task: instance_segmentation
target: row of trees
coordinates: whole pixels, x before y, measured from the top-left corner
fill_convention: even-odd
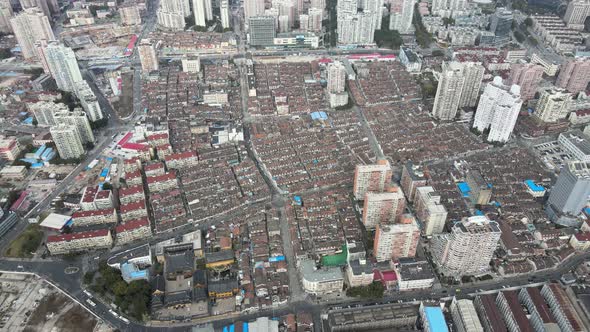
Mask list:
[[[375,299],[382,298],[385,289],[382,283],[378,281],[374,281],[374,282],[367,286],[363,286],[348,288],[346,291],[346,295],[352,297],[357,297]]]

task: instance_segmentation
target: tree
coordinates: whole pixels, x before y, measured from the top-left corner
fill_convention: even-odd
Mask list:
[[[417,42],[422,48],[428,48],[432,41],[432,37],[423,25],[422,20],[420,13],[418,9],[418,5],[416,2],[413,19],[413,24],[415,28],[415,34]]]
[[[104,117],[102,119],[95,121],[91,121],[90,123],[91,129],[95,130],[98,129],[106,127],[108,124],[108,118]]]
[[[451,18],[449,18],[445,17],[444,19],[443,17],[443,23],[445,27],[449,26],[450,24],[451,26],[455,24],[455,19]]]
[[[374,36],[375,41],[379,47],[387,47],[393,49],[398,49],[403,44],[403,40],[401,36],[397,30],[376,30]]]
[[[88,284],[87,285],[91,284],[94,278],[95,272],[97,271],[89,271],[85,273],[83,279],[84,284]]]
[[[528,17],[524,20],[524,24],[528,27],[532,27],[533,23],[532,18]]]
[[[12,52],[11,54],[10,48],[1,48],[0,51],[0,59],[4,59],[11,58],[12,56]]]
[[[520,31],[517,30],[513,32],[514,36],[518,42],[522,43],[523,41],[524,43],[525,37]]]
[[[95,146],[93,142],[88,142],[85,144],[85,148],[88,150],[92,150]]]
[[[354,297],[369,298],[373,299],[382,298],[385,289],[382,283],[378,281],[376,281],[367,286],[354,287],[347,289],[346,294],[348,296]]]
[[[42,68],[35,68],[31,69],[28,69],[24,70],[24,73],[31,76],[30,80],[33,81],[43,74],[44,72]]]
[[[112,190],[113,188],[111,184],[107,182],[105,182],[104,184],[103,182],[102,189],[105,190]]]
[[[128,287],[126,282],[122,280],[120,280],[115,283],[112,288],[113,293],[118,296],[123,296],[127,294],[127,291]]]
[[[436,57],[440,56],[444,56],[444,52],[441,50],[437,49],[432,51],[432,56]]]

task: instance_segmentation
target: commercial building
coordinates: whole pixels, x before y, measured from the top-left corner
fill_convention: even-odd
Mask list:
[[[419,305],[408,303],[403,304],[390,304],[370,306],[365,306],[358,308],[347,308],[336,310],[330,310],[328,313],[329,332],[352,331],[387,330],[400,330],[413,329],[417,323]]]
[[[485,330],[491,332],[503,332],[507,331],[507,327],[503,320],[502,315],[496,304],[495,295],[489,294],[484,294],[482,295],[478,295],[475,297],[474,304],[481,322]]]
[[[360,200],[364,199],[366,192],[381,192],[385,191],[387,185],[391,182],[392,174],[392,170],[389,161],[384,159],[382,160],[378,160],[377,164],[369,165],[357,165],[355,169],[354,184],[353,192],[356,199]]]
[[[561,147],[568,153],[573,156],[575,160],[590,162],[590,139],[588,136],[578,129],[575,129],[570,131],[561,133],[558,137],[558,142]]]
[[[519,301],[516,291],[504,291],[499,293],[496,299],[496,304],[507,326],[509,331],[533,332],[534,331]]]
[[[429,304],[422,302],[420,306],[420,315],[423,328],[424,332],[449,332],[448,327],[441,308],[439,304]]]
[[[460,102],[465,80],[465,74],[462,65],[458,62],[443,62],[442,67],[442,72],[439,80],[432,113],[435,118],[439,120],[452,120],[455,118]]]
[[[424,236],[430,236],[442,233],[445,225],[448,213],[445,207],[440,202],[441,198],[440,194],[436,193],[433,187],[429,186],[418,187],[416,191],[414,210],[418,219],[422,224],[422,231]]]
[[[314,261],[310,260],[303,260],[300,264],[300,271],[304,290],[308,293],[316,295],[323,295],[336,292],[341,292],[343,288],[343,281],[344,283],[343,275],[339,267],[325,267],[318,269],[315,265]]]
[[[487,84],[481,97],[476,112],[473,127],[482,133],[489,128],[489,133],[487,137],[487,141],[492,142],[507,142],[514,128],[523,101],[520,98],[520,87],[517,85],[508,86],[503,84],[501,77],[496,76],[493,81]]]
[[[136,4],[128,4],[118,7],[118,9],[121,19],[121,24],[126,25],[141,25],[141,18],[139,8]]]
[[[59,154],[62,159],[74,159],[79,158],[85,153],[84,149],[81,136],[77,127],[69,126],[65,124],[61,124],[50,127],[50,132]]]
[[[103,229],[103,230],[57,235],[51,235],[47,237],[46,242],[47,248],[52,255],[65,254],[73,252],[78,252],[88,250],[107,249],[112,247],[113,241],[110,230]]]
[[[21,147],[16,137],[7,137],[0,134],[0,159],[11,161],[15,160],[16,156],[17,158],[21,152]]]
[[[512,28],[513,15],[512,11],[508,10],[504,8],[497,8],[491,19],[490,31],[495,34],[495,41],[510,41],[510,36]]]
[[[542,92],[538,101],[534,115],[544,122],[557,122],[558,120],[565,119],[569,113],[570,109],[570,103],[572,99],[572,94],[562,89],[550,89]]]
[[[365,195],[362,217],[363,223],[367,229],[373,229],[380,223],[392,223],[397,221],[404,211],[406,206],[404,194],[399,187],[389,187],[386,192],[367,192]]]
[[[551,312],[559,327],[563,331],[571,331],[580,332],[585,330],[573,306],[566,293],[558,284],[552,283],[546,284],[541,288],[541,294],[550,308]]]
[[[590,1],[586,0],[573,0],[568,4],[564,18],[565,22],[569,28],[577,30],[583,30],[586,18],[590,15]]]
[[[432,253],[433,259],[448,276],[460,277],[466,275],[479,275],[485,273],[489,270],[489,263],[497,246],[501,233],[497,222],[491,221],[484,216],[474,216],[465,219],[453,226],[450,233],[435,235],[432,240]]]
[[[404,257],[414,257],[420,236],[420,230],[416,223],[415,219],[410,215],[401,217],[399,223],[383,224],[378,224],[376,228],[373,251],[378,262],[382,261],[395,260]]]
[[[420,56],[409,48],[401,46],[400,45],[399,61],[405,66],[407,71],[413,73],[419,73],[422,68],[422,60]]]
[[[25,59],[29,59],[38,57],[38,52],[35,43],[40,40],[45,40],[50,41],[56,39],[53,33],[48,17],[38,8],[27,8],[10,19],[11,26],[16,39],[21,48],[21,51]]]
[[[559,87],[565,89],[573,94],[586,90],[590,81],[590,58],[577,58],[579,59],[570,60],[562,66],[555,84]]]
[[[276,36],[275,21],[274,17],[270,16],[255,16],[253,17],[249,17],[248,21],[249,27],[249,44],[252,46],[270,46],[274,44],[274,40]]]
[[[418,261],[411,259],[400,259],[396,269],[398,288],[400,291],[404,291],[422,289],[430,289],[433,285],[436,277],[428,261]]]
[[[458,332],[484,332],[484,329],[480,322],[477,312],[473,303],[473,301],[466,299],[457,300],[454,296],[450,306],[450,310],[452,317],[453,321]]]
[[[77,83],[83,80],[74,51],[70,48],[63,45],[56,41],[50,41],[44,49],[44,56],[52,76],[55,80],[59,89],[64,91],[75,92],[76,90]]]
[[[138,46],[139,56],[143,72],[147,72],[156,71],[159,69],[159,62],[156,49],[156,45],[152,41],[148,39],[142,39]]]
[[[533,98],[541,81],[544,70],[542,66],[533,64],[516,64],[511,66],[510,76],[510,80],[511,84],[519,86],[521,90],[520,94],[523,101],[527,101]]]
[[[194,256],[199,257],[203,256],[203,250],[202,235],[200,229],[180,236],[157,243],[155,246],[154,254],[159,262],[163,263],[165,254],[168,250],[175,251],[181,250],[188,249],[192,250]]]
[[[548,209],[552,210],[557,214],[563,214],[578,215],[586,205],[590,192],[590,162],[584,161],[570,161],[563,168],[555,184],[551,190],[548,201]]]
[[[391,6],[390,13],[389,30],[397,30],[401,34],[408,34],[413,32],[413,27],[412,22],[414,14],[414,6],[415,2],[411,0],[395,0],[390,2]]]
[[[539,289],[535,287],[527,287],[520,290],[518,294],[518,297],[521,303],[525,305],[530,315],[529,319],[534,330],[537,331],[560,331],[560,329],[552,315],[548,306],[543,298]]]
[[[367,286],[371,284],[374,279],[374,275],[373,271],[372,264],[367,264],[366,260],[355,259],[348,262],[346,269],[345,276],[345,280],[348,286],[351,287]]]
[[[64,111],[54,114],[54,119],[57,124],[67,124],[65,125],[76,127],[80,134],[81,140],[83,144],[88,143],[93,143],[95,139],[94,138],[93,132],[88,119],[85,112],[84,112],[79,109],[75,109],[74,111],[70,112],[66,112]]]

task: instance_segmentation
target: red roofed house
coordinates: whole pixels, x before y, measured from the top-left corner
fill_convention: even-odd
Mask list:
[[[158,158],[158,159],[163,160],[168,156],[172,154],[172,148],[170,144],[163,144],[156,147]]]
[[[96,193],[94,204],[95,202],[96,209],[107,209],[114,208],[114,201],[112,193],[112,191],[108,190],[101,190]]]
[[[180,169],[188,167],[197,163],[198,162],[198,158],[195,152],[188,151],[186,152],[179,153],[168,155],[170,156],[165,157],[166,166],[170,169]]]
[[[170,189],[177,188],[178,186],[176,175],[176,171],[173,170],[163,175],[147,177],[148,188],[150,192],[155,192]]]
[[[577,233],[572,236],[570,240],[570,245],[576,250],[584,251],[589,249],[590,247],[590,233]]]
[[[101,230],[59,235],[52,235],[47,237],[46,244],[49,251],[52,255],[83,251],[86,250],[91,250],[107,248],[112,248],[113,241],[110,230],[106,229]]]
[[[124,204],[128,204],[132,202],[140,201],[145,199],[144,189],[142,185],[134,185],[136,186],[132,186],[124,188],[120,188],[119,191],[119,200],[122,205]]]
[[[99,224],[106,224],[117,223],[117,217],[115,209],[112,208],[108,209],[98,210],[82,211],[78,211],[74,212],[72,216],[73,222],[75,226],[81,226]]]
[[[159,146],[165,144],[169,144],[169,137],[168,133],[158,133],[150,135],[147,138],[148,143],[153,147]]]
[[[127,222],[136,219],[143,218],[147,218],[148,215],[144,199],[140,201],[134,202],[126,204],[120,206],[120,211],[122,222]]]
[[[124,171],[127,173],[135,171],[140,169],[141,167],[141,162],[139,158],[137,157],[132,157],[134,158],[126,159],[124,162]]]
[[[142,183],[142,178],[140,170],[136,170],[131,172],[127,172],[125,175],[125,181],[128,186],[141,185]]]
[[[96,208],[95,202],[94,204],[96,194],[98,190],[98,186],[93,187],[88,186],[84,189],[80,203],[80,206],[83,211],[95,210]]]
[[[152,163],[146,164],[144,167],[144,171],[146,176],[152,176],[161,175],[165,174],[165,168],[163,163],[161,162],[154,162]]]
[[[152,234],[149,220],[146,217],[138,219],[129,221],[116,227],[116,240],[118,245],[129,243],[139,239],[144,239],[152,236]]]

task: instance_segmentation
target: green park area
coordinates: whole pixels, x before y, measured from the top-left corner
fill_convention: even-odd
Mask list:
[[[39,246],[43,238],[43,233],[40,229],[40,226],[37,224],[32,224],[27,227],[18,237],[11,242],[9,248],[5,251],[5,256],[9,257],[22,258],[31,258]]]

